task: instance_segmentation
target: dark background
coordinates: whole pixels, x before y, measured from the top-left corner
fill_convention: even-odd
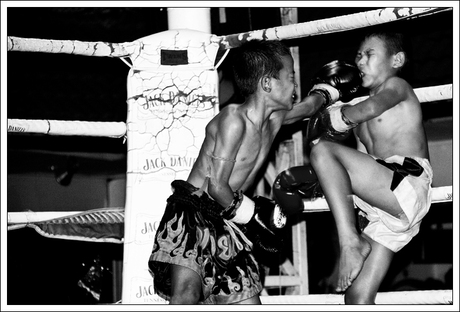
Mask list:
[[[7,118],[96,121],[126,121],[127,114],[126,93],[126,80],[129,67],[120,60],[111,58],[29,52],[1,52],[7,54],[7,80]],[[95,302],[74,285],[85,273],[85,264],[102,255],[108,260],[121,258],[122,246],[86,243],[45,238],[28,229],[8,232],[8,304],[89,304]],[[29,7],[8,7],[7,12],[7,35],[15,37],[110,42],[116,43],[129,42],[167,29],[167,8],[153,7]],[[65,158],[68,153],[81,153],[79,171],[90,175],[102,172],[126,173],[126,160],[110,161],[98,159],[100,152],[126,156],[126,146],[121,139],[81,137],[66,137],[24,134],[7,134],[7,173],[48,171],[55,157]],[[404,32],[409,40],[409,65],[404,75],[414,88],[433,86],[453,83],[453,17],[452,10],[406,21],[392,22],[378,27],[392,28]],[[286,41],[289,46],[299,46],[302,94],[307,95],[310,79],[322,65],[337,58],[353,61],[360,37],[372,27],[368,28]],[[308,232],[310,293],[321,293],[325,290],[319,282],[331,272],[335,258],[333,222],[330,213],[305,214]],[[430,232],[430,224],[452,220],[452,215],[442,213],[442,208],[429,213],[424,234],[417,237],[397,256],[389,276],[411,261],[445,262],[452,261],[452,250],[436,249],[435,237],[452,246],[452,237],[444,232]],[[226,35],[282,25],[278,7],[233,7],[226,9],[226,23],[220,23],[218,8],[211,8],[212,34]],[[298,23],[377,9],[377,7],[298,7]],[[453,116],[452,100],[422,104],[424,119]],[[419,251],[423,248],[430,250],[428,258]],[[105,302],[113,302],[116,298],[104,295]],[[228,63],[224,62],[222,68],[227,75]],[[29,242],[18,249],[17,242]],[[389,289],[392,282],[387,282],[382,287]]]

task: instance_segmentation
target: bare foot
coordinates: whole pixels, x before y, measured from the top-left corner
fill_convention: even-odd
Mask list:
[[[363,238],[364,237],[359,237],[359,241],[353,244],[354,243],[341,247],[339,263],[339,273],[338,282],[336,290],[338,293],[343,292],[349,287],[359,274],[364,264],[364,262],[367,258],[371,251],[371,246],[368,241]]]

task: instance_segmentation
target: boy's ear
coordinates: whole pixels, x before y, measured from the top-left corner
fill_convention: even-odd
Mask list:
[[[398,52],[396,55],[395,53],[393,65],[395,68],[401,68],[404,64],[406,60],[406,57],[404,52]]]
[[[266,92],[271,92],[271,78],[267,76],[263,76],[263,77],[260,82],[261,84],[262,89]]]

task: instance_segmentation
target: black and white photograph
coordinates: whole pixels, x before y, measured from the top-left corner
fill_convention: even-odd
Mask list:
[[[455,203],[458,186],[458,29],[458,3],[453,1],[428,2],[242,1],[112,1],[1,1],[1,153],[2,260],[1,311],[119,310],[146,311],[175,309],[189,311],[196,305],[219,305],[210,309],[261,310],[407,310],[458,311],[458,207]]]

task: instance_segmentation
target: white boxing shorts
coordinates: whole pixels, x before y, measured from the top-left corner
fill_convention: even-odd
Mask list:
[[[428,159],[416,157],[407,157],[395,155],[383,160],[375,159],[380,163],[395,171],[393,182],[391,187],[405,215],[401,215],[401,220],[376,207],[370,205],[355,195],[354,200],[356,206],[361,209],[360,214],[365,216],[369,221],[368,225],[364,228],[363,233],[375,241],[395,252],[397,252],[410,242],[413,237],[418,234],[421,222],[424,216],[428,213],[431,203],[431,186],[433,175],[433,171]]]

